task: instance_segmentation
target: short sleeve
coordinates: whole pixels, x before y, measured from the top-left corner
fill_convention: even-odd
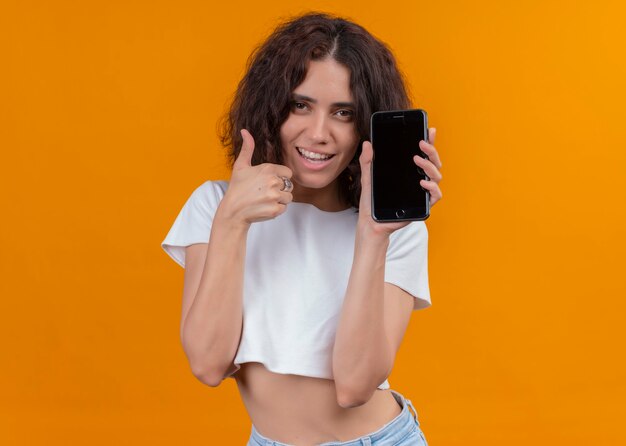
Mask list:
[[[422,309],[431,306],[428,276],[428,231],[424,221],[414,221],[403,228],[392,233],[386,257],[385,274],[385,282],[391,283],[406,291],[414,297],[414,310]]]
[[[227,181],[206,181],[195,189],[185,203],[165,238],[160,245],[171,258],[184,268],[185,264],[185,247],[197,243],[208,243],[210,235],[213,217],[227,187]]]

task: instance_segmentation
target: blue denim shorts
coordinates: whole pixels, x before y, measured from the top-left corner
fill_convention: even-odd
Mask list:
[[[411,402],[398,392],[390,390],[395,399],[402,408],[401,413],[392,420],[376,431],[360,437],[342,442],[327,442],[318,446],[367,446],[371,445],[376,446],[429,446],[420,428],[417,413]],[[247,446],[297,446],[283,443],[270,439],[261,435],[252,424],[252,430]],[[410,407],[413,413],[409,412]]]

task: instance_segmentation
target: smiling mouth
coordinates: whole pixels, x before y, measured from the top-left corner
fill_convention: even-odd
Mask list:
[[[297,146],[296,148],[301,157],[308,161],[315,162],[323,162],[331,159],[335,155],[330,155],[313,152],[303,149]]]

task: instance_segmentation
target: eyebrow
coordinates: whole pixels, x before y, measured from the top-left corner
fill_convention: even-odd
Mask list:
[[[293,96],[293,100],[300,100],[309,102],[313,103],[317,103],[317,100],[314,99],[310,97],[303,95],[294,93]],[[354,107],[354,103],[350,102],[336,102],[330,105],[337,107]]]

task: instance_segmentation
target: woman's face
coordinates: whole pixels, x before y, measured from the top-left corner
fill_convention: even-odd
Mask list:
[[[353,158],[357,149],[358,139],[355,128],[353,99],[350,88],[350,70],[330,57],[319,61],[310,61],[305,79],[293,92],[290,114],[281,127],[280,134],[284,163],[293,171],[294,194],[312,192],[305,189],[321,189],[335,193],[338,185],[337,178]]]

